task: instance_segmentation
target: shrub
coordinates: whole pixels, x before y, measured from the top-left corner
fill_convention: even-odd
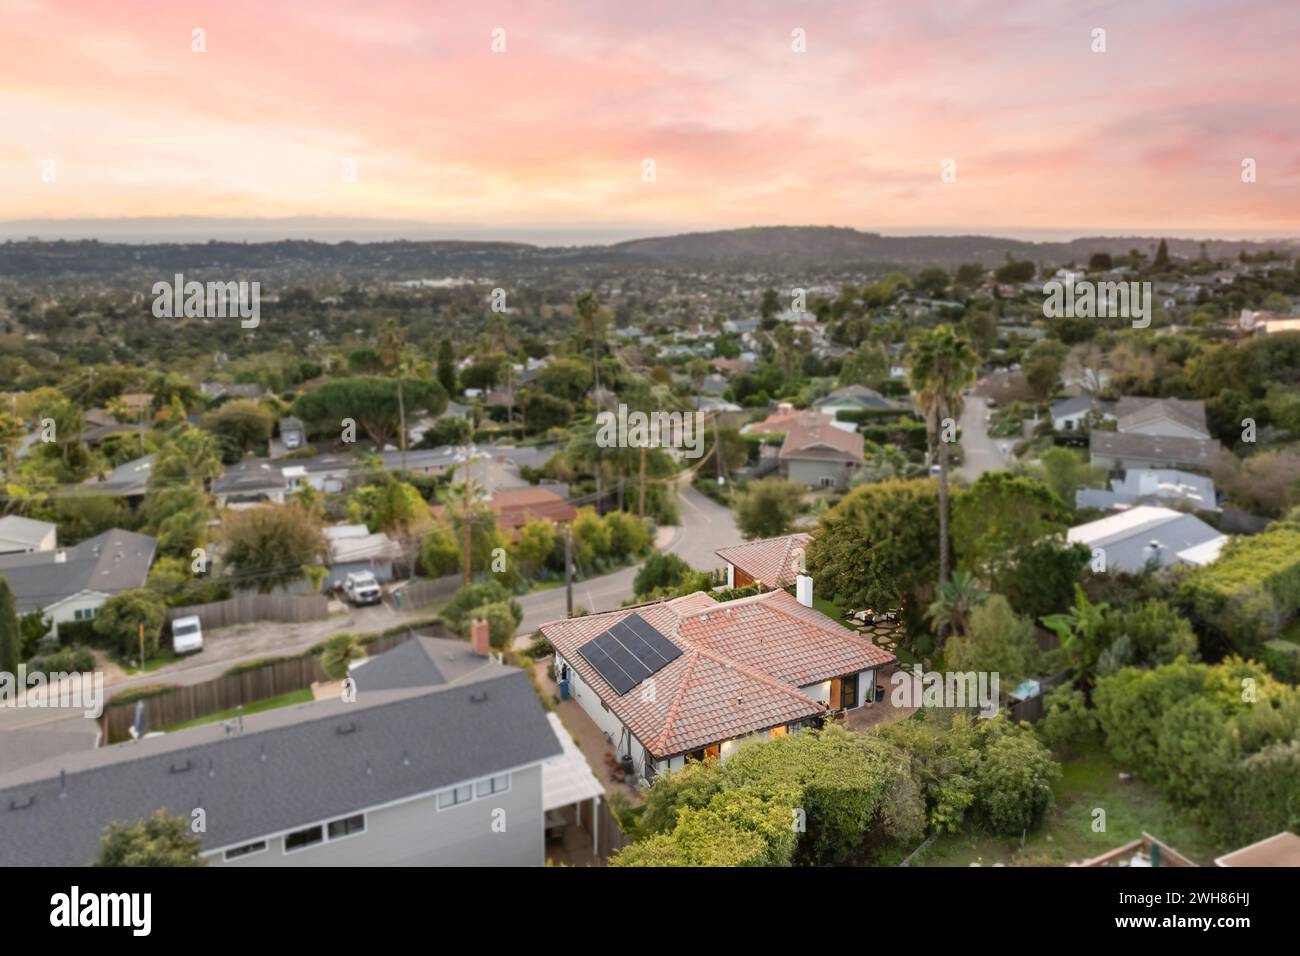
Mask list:
[[[1274,677],[1292,684],[1300,683],[1300,645],[1284,639],[1274,639],[1264,643],[1260,659]]]
[[[157,653],[166,611],[163,601],[154,591],[146,589],[122,591],[108,598],[98,611],[94,620],[94,630],[107,641],[125,658],[133,659],[141,652],[140,629],[143,625],[143,653],[147,659]]]
[[[616,555],[636,556],[644,552],[650,545],[649,534],[645,523],[638,518],[623,511],[613,511],[605,515],[604,521],[609,531],[611,552]]]
[[[1075,752],[1097,737],[1098,727],[1096,716],[1089,708],[1083,692],[1071,685],[1065,684],[1049,692],[1045,698],[1045,713],[1043,718],[1035,727],[1044,743],[1057,753],[1064,754]]]
[[[510,602],[492,602],[476,608],[464,617],[461,628],[462,637],[469,638],[474,620],[482,618],[488,622],[491,646],[498,649],[506,647],[513,637],[522,619],[522,613],[516,616]]]
[[[646,596],[656,591],[672,588],[682,583],[692,572],[691,566],[681,558],[673,554],[656,553],[650,556],[635,577],[633,582],[634,592],[638,597]]]
[[[1036,826],[1053,802],[1052,784],[1061,777],[1061,770],[1048,751],[1025,726],[1021,728],[985,723],[979,728],[995,737],[986,747],[976,773],[976,808],[982,820],[995,833],[1010,836],[1017,835]]]
[[[453,630],[461,631],[465,616],[475,609],[484,605],[500,602],[509,602],[517,611],[522,620],[522,609],[513,600],[511,591],[498,581],[490,579],[465,585],[458,589],[442,611],[442,617]]]

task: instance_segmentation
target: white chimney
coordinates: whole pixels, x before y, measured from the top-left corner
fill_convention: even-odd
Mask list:
[[[66,563],[67,557],[66,551],[63,549],[57,549],[55,556],[55,563]]]
[[[726,569],[726,587],[729,589],[735,589],[734,576],[735,569],[733,564],[728,563]]]
[[[799,603],[809,608],[813,608],[813,579],[810,575],[804,574],[799,574],[796,579],[796,597]]]

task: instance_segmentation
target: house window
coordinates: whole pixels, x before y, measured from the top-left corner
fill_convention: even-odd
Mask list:
[[[836,481],[833,477],[821,476],[819,480],[820,487],[825,488],[835,487]]]
[[[96,614],[96,608],[87,608],[85,609],[78,609],[74,610],[74,621],[83,621],[92,620]]]
[[[466,784],[443,791],[438,796],[438,809],[442,810],[468,802],[473,798],[473,785]]]
[[[476,796],[482,797],[497,793],[504,792],[509,789],[510,781],[510,774],[504,774],[479,781],[476,785]]]
[[[285,836],[285,853],[309,847],[318,843],[323,842],[325,838],[324,829],[321,825],[318,825],[290,833]]]
[[[224,859],[228,861],[263,852],[267,849],[267,844],[265,840],[260,840],[224,851]]]
[[[328,837],[332,840],[365,832],[365,814],[358,814],[332,821],[328,825]]]

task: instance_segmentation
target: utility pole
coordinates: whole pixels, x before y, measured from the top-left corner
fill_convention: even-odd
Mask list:
[[[138,630],[140,649],[140,667],[143,672],[145,665],[144,638],[144,624],[142,621],[139,625]]]
[[[640,483],[638,513],[640,518],[644,520],[645,514],[645,488],[646,466],[646,449],[644,443],[640,446],[639,463],[639,485]]]
[[[404,409],[404,398],[401,366],[399,365],[397,387],[399,406],[400,442],[401,458],[401,469],[404,479],[407,469],[407,438]]]
[[[470,501],[471,471],[473,448],[472,444],[467,447],[464,487],[464,505],[463,520],[465,527],[465,557],[464,582],[467,586],[472,580],[472,528],[470,512]]]
[[[564,528],[565,542],[565,567],[566,589],[566,618],[572,617],[573,611],[573,587],[572,539],[571,524],[566,523]]]

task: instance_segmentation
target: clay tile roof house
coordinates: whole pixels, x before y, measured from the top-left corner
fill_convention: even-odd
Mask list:
[[[813,487],[832,488],[844,488],[863,461],[864,439],[860,433],[835,427],[821,415],[812,413],[794,420],[788,428],[778,458],[781,475],[787,479]]]
[[[648,784],[660,773],[680,769],[687,759],[725,758],[743,743],[768,739],[820,724],[826,713],[874,704],[876,670],[893,662],[896,657],[779,589],[721,604],[702,592],[662,602],[545,624],[539,629],[555,649],[555,670],[563,698],[572,697],[607,736],[620,759],[630,760],[638,777]]]
[[[485,504],[497,513],[498,530],[513,542],[517,541],[520,528],[531,521],[545,520],[553,524],[573,521],[576,517],[576,509],[561,495],[546,488],[530,487],[516,490],[500,492],[485,500]],[[441,519],[446,511],[443,506],[435,506],[431,510],[435,518]]]
[[[812,536],[806,533],[796,533],[773,538],[757,540],[715,551],[727,564],[727,587],[732,588],[745,587],[754,583],[760,583],[769,589],[786,588],[796,584],[796,579],[804,567],[801,557]]]

